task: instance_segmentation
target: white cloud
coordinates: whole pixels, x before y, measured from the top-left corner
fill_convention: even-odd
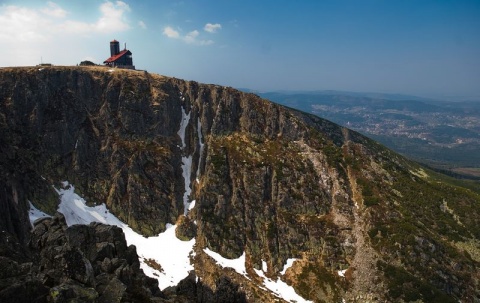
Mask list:
[[[51,23],[48,19],[44,18],[36,11],[14,6],[2,6],[0,12],[0,38],[3,43],[22,42],[38,42],[46,40],[46,36],[45,31],[38,30],[41,28],[50,27]]]
[[[211,33],[215,33],[220,29],[222,28],[221,24],[216,23],[216,24],[207,23],[204,27],[204,30]]]
[[[96,7],[100,14],[97,20],[87,22],[79,18],[73,18],[69,11],[55,2],[49,1],[41,8],[33,8],[26,5],[0,5],[0,40],[3,44],[9,46],[0,50],[0,66],[36,64],[42,56],[53,63],[68,63],[96,52],[95,47],[90,50],[86,47],[80,48],[72,47],[82,39],[97,39],[99,35],[116,33],[125,31],[131,28],[127,16],[131,9],[124,1],[104,1]]]
[[[212,40],[199,40],[198,38],[200,34],[199,30],[194,30],[188,33],[184,36],[181,35],[179,31],[176,30],[169,26],[168,26],[163,29],[163,34],[169,38],[178,39],[182,40],[186,43],[188,44],[203,45],[210,45],[214,43],[214,41]]]
[[[55,3],[50,1],[48,2],[47,3],[48,7],[44,8],[41,9],[41,12],[50,16],[58,18],[62,18],[66,17],[67,13],[67,12],[58,5]]]
[[[197,44],[202,45],[209,45],[214,44],[214,41],[212,40],[199,40],[201,41],[196,41]]]
[[[84,34],[89,35],[93,33],[113,33],[128,30],[130,26],[124,15],[131,10],[128,5],[121,1],[112,2],[108,1],[100,5],[99,9],[102,14],[100,18],[95,22],[89,23],[77,20],[64,19],[69,13],[54,2],[48,2],[46,7],[37,10],[13,5],[7,6],[0,6],[0,37],[4,42],[15,43],[23,41],[35,42],[51,40],[61,34]]]
[[[189,32],[184,38],[185,42],[189,43],[193,43],[195,42],[197,37],[198,37],[199,33],[197,30],[196,30]]]
[[[114,3],[107,1],[100,6],[100,11],[102,12],[102,16],[94,25],[94,27],[97,31],[105,33],[121,31],[124,31],[130,28],[129,24],[125,19],[124,15],[126,12],[130,12],[130,7],[126,3],[121,1],[117,1]]]
[[[147,26],[144,21],[140,20],[138,23],[139,26],[143,29],[147,29]]]
[[[180,37],[180,36],[179,32],[173,29],[172,27],[168,26],[164,28],[163,33],[165,35],[170,38],[172,38],[176,39]]]

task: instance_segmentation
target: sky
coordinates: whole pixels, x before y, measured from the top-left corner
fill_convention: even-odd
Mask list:
[[[43,1],[39,0],[0,0],[0,66],[26,66],[47,63],[58,65],[75,65],[85,59],[100,64],[109,57],[109,42],[114,38],[133,53],[133,62],[137,69],[188,80],[262,91],[334,90],[409,94],[428,97],[480,99],[480,0],[305,0],[301,1],[267,0],[125,0],[121,1],[87,0],[78,1],[66,0]]]

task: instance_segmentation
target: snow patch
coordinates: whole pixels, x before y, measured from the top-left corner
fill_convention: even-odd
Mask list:
[[[28,200],[30,208],[28,212],[29,216],[29,219],[33,227],[33,223],[38,219],[47,217],[51,217],[51,216],[39,210],[29,201]]]
[[[197,121],[197,134],[200,147],[199,159],[198,164],[196,175],[196,180],[198,184],[199,182],[200,170],[202,158],[203,158],[204,144],[202,136],[202,130],[200,118],[198,118]]]
[[[266,287],[263,289],[273,292],[277,296],[289,302],[304,303],[311,303],[312,301],[306,300],[297,294],[293,288],[284,282],[279,278],[275,281],[272,280],[266,277],[264,273],[267,271],[268,267],[266,262],[262,260],[262,270],[253,269],[257,275],[263,279],[263,285]],[[228,259],[223,257],[219,254],[207,248],[206,247],[203,251],[208,255],[214,259],[218,264],[224,268],[228,267],[234,269],[238,273],[244,276],[249,280],[251,279],[247,276],[245,264],[245,251],[238,259]],[[285,267],[290,267],[296,259],[288,259],[287,263],[284,267],[284,271],[286,271]]]
[[[181,241],[175,235],[176,225],[167,224],[166,231],[156,236],[147,238],[135,232],[126,224],[121,221],[111,213],[104,204],[91,207],[87,206],[85,200],[74,192],[74,186],[67,183],[69,182],[63,182],[65,189],[55,189],[60,196],[61,201],[58,209],[65,217],[68,226],[76,224],[88,224],[92,222],[98,222],[106,224],[118,226],[123,230],[128,245],[135,245],[137,249],[137,253],[139,257],[140,265],[146,275],[157,279],[159,284],[160,290],[170,286],[175,286],[183,279],[188,276],[189,272],[194,270],[189,258],[194,255],[193,250],[195,239],[188,241]],[[161,265],[161,270],[155,269],[146,264],[153,262]]]
[[[186,146],[185,140],[186,128],[188,125],[190,118],[190,117],[191,112],[187,115],[183,107],[181,108],[182,112],[182,118],[180,124],[180,128],[178,132],[177,133],[180,137],[182,141],[182,148],[183,150]]]
[[[284,282],[279,278],[275,281],[271,279],[266,277],[263,270],[253,269],[259,277],[263,279],[263,285],[269,290],[277,296],[289,302],[304,303],[310,303],[314,301],[306,300],[297,294],[293,288]],[[263,260],[262,262],[262,268],[263,266]]]
[[[291,267],[296,260],[299,260],[295,258],[288,258],[281,272],[280,273],[281,275],[285,275],[287,270]]]
[[[262,271],[266,273],[268,270],[268,266],[266,262],[262,260]]]
[[[188,213],[189,207],[189,197],[191,193],[191,179],[190,181],[192,166],[192,156],[182,156],[182,174],[184,179],[185,189],[183,199],[184,209],[184,213],[185,217]],[[182,141],[182,145],[181,149],[182,151],[185,149],[186,145],[185,139],[186,129],[190,120],[190,116],[191,112],[187,115],[183,107],[182,108],[182,118],[179,129],[177,133],[180,137]]]
[[[218,264],[225,268],[227,267],[232,268],[238,273],[248,278],[247,275],[245,264],[245,251],[239,258],[235,259],[228,259],[223,257],[219,254],[207,248],[206,247],[203,251],[208,255],[214,259],[217,263]]]
[[[182,173],[184,180],[185,186],[184,196],[183,194],[184,213],[185,217],[188,213],[189,207],[189,197],[191,193],[191,185],[190,187],[191,182],[190,180],[192,165],[192,156],[188,156],[190,157],[182,157]]]
[[[195,207],[196,201],[197,200],[192,200],[188,205],[188,209],[189,211],[193,209]]]
[[[340,277],[345,277],[345,272],[346,274],[347,269],[343,269],[345,270],[338,270],[337,272]]]

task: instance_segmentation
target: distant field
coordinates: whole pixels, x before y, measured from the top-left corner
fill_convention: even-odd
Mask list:
[[[455,168],[451,170],[456,173],[458,173],[464,175],[469,175],[477,177],[480,177],[480,168]]]

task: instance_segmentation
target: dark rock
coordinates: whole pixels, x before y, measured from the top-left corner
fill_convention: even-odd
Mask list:
[[[18,263],[8,258],[1,256],[0,257],[0,269],[1,267],[0,275],[0,279],[5,279],[5,278],[18,276],[21,272],[21,271],[20,267]]]
[[[94,303],[98,297],[98,294],[94,288],[89,288],[82,285],[71,283],[68,283],[53,287],[50,290],[50,297],[53,303],[59,303],[83,302],[87,303]]]
[[[223,276],[217,282],[215,294],[215,302],[224,303],[230,302],[231,303],[243,303],[247,302],[245,295],[242,291],[239,290],[239,285],[234,283],[227,277]]]
[[[27,279],[25,280],[17,280],[13,281],[9,286],[5,288],[0,290],[0,302],[5,303],[16,303],[20,302],[33,303],[42,303],[47,302],[49,290],[42,282],[36,279]]]
[[[94,275],[94,271],[92,266],[89,260],[85,258],[83,254],[79,249],[73,248],[65,252],[64,257],[66,261],[66,266],[65,270],[67,275],[71,278],[76,280],[81,283],[89,287],[95,287]]]
[[[188,241],[195,237],[197,231],[197,227],[191,219],[187,217],[182,215],[177,221],[175,233],[177,238],[184,241]]]
[[[112,278],[103,290],[99,298],[100,303],[101,302],[110,303],[119,303],[124,295],[127,288],[120,280],[116,278]]]

